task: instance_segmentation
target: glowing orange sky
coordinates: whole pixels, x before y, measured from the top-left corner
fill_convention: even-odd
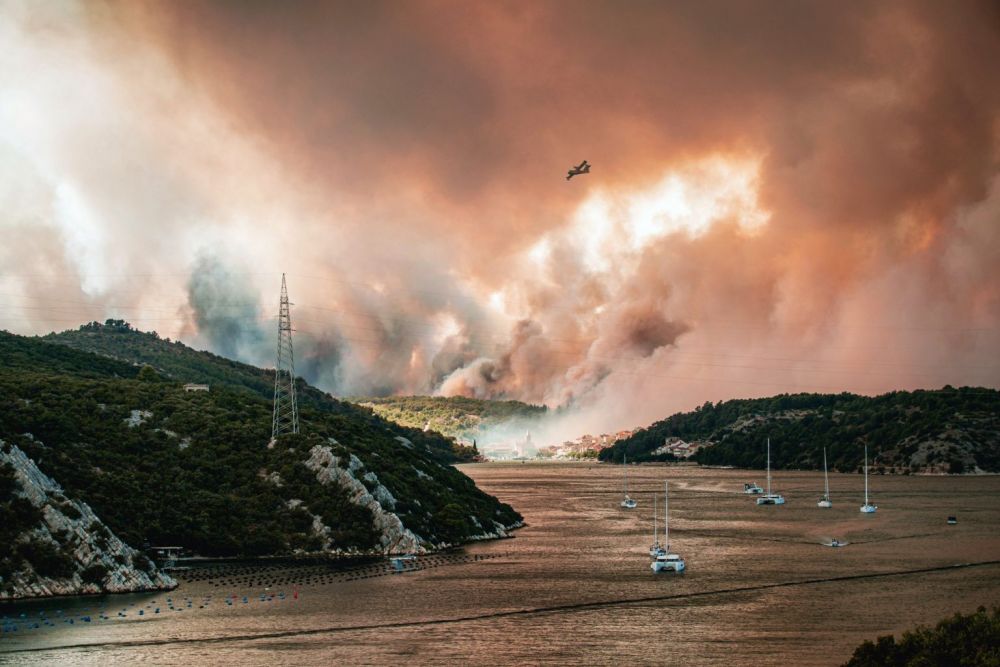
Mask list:
[[[0,201],[3,205],[0,286],[6,301],[0,327],[31,334],[113,315],[253,363],[272,363],[272,318],[281,271],[287,272],[296,307],[300,368],[307,378],[336,393],[459,393],[579,406],[579,428],[630,427],[709,400],[803,390],[872,392],[952,383],[1000,386],[1000,12],[994,2],[750,2],[66,3],[6,3],[0,13]],[[565,169],[587,158],[594,172],[566,183]]]

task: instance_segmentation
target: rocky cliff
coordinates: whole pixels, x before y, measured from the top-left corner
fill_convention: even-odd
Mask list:
[[[19,447],[0,441],[0,538],[6,547],[0,554],[0,599],[95,593],[169,589],[177,586],[173,579],[160,571],[146,556],[123,542],[106,527],[87,504],[68,498],[58,484],[42,472]]]

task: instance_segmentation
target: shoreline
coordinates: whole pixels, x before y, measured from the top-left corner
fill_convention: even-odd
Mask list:
[[[320,552],[306,554],[267,555],[254,557],[238,556],[213,557],[209,556],[194,556],[175,560],[177,566],[159,569],[164,573],[180,575],[215,565],[243,565],[249,567],[262,567],[285,564],[295,566],[304,566],[336,563],[337,569],[390,561],[408,553],[404,552],[394,553],[377,552],[353,554],[327,553]],[[5,606],[41,601],[86,599],[174,591],[181,587],[183,582],[177,581],[172,587],[141,588],[127,591],[106,591],[65,594],[0,597],[0,611]],[[469,537],[465,543],[429,548],[418,556],[431,556],[457,552],[467,546],[484,542],[515,539],[514,534],[485,533]],[[526,522],[520,521],[504,527],[505,531],[514,531],[526,526]]]

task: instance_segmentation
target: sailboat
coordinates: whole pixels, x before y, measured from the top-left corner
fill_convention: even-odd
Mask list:
[[[756,499],[756,505],[776,505],[785,504],[785,500],[781,494],[772,493],[771,486],[770,457],[770,442],[768,437],[767,442],[767,490],[766,494]]]
[[[821,499],[817,504],[819,508],[832,508],[832,503],[830,499],[828,475],[826,451],[824,446],[824,466],[825,492]]]
[[[625,509],[633,509],[637,506],[637,502],[628,495],[627,486],[627,457],[623,454],[624,478],[624,497],[620,504],[621,507]]]
[[[864,504],[860,508],[860,513],[875,513],[877,509],[877,506],[870,503],[869,498],[868,473],[868,466],[867,445],[865,445],[865,462],[864,466],[865,484],[865,499]]]
[[[684,559],[675,553],[670,553],[669,542],[668,503],[668,482],[665,481],[664,520],[664,547],[661,553],[657,554],[653,559],[651,563],[651,568],[654,573],[667,572],[679,573],[684,571],[686,566]]]
[[[660,544],[658,540],[657,529],[657,518],[656,495],[654,492],[653,497],[653,542],[649,552],[651,557],[654,558],[667,552]]]

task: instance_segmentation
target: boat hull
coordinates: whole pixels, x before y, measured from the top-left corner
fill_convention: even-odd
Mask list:
[[[817,503],[817,507],[824,508],[831,508],[832,506],[832,502],[828,500],[822,500]]]
[[[682,573],[686,568],[685,562],[682,559],[677,561],[669,561],[665,562],[661,561],[653,561],[651,564],[651,570],[655,573]]]
[[[756,499],[756,505],[781,505],[785,504],[785,499],[781,496],[765,496]]]
[[[878,509],[877,506],[872,505],[868,504],[869,505],[864,505],[860,507],[860,512],[867,514],[875,513]]]

